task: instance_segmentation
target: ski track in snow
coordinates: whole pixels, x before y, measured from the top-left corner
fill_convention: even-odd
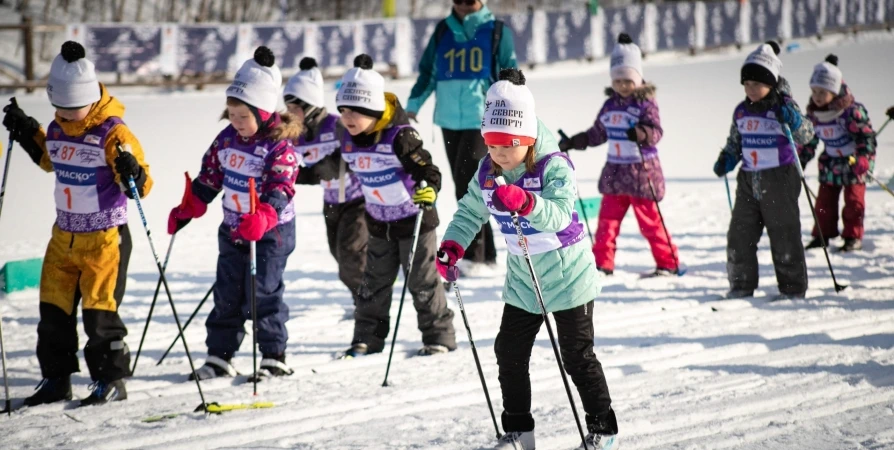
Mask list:
[[[661,208],[689,273],[681,278],[640,279],[638,274],[654,268],[650,251],[631,214],[622,225],[615,276],[606,278],[596,305],[596,349],[606,371],[625,449],[894,449],[894,217],[894,199],[873,185],[867,191],[865,251],[855,254],[831,254],[837,277],[851,288],[835,294],[822,252],[808,252],[810,287],[807,300],[770,302],[777,292],[766,236],[760,242],[761,286],[752,300],[718,300],[728,287],[725,266],[726,230],[729,218],[725,189],[710,170],[729,127],[730,113],[742,94],[737,75],[744,53],[726,52],[677,63],[672,55],[654,55],[646,64],[647,79],[657,84],[665,136],[659,145],[669,189]],[[257,398],[244,378],[203,382],[206,399],[223,403],[273,401],[276,408],[230,412],[216,417],[189,412],[200,403],[181,343],[160,366],[154,365],[178,332],[162,289],[135,377],[128,382],[128,401],[83,410],[61,403],[22,410],[0,419],[0,448],[122,448],[483,449],[494,443],[494,434],[460,316],[455,323],[460,350],[431,358],[410,357],[421,344],[412,308],[407,308],[399,335],[389,387],[381,387],[387,353],[348,361],[332,360],[352,339],[351,298],[343,287],[325,241],[318,187],[297,187],[298,247],[286,269],[286,301],[290,307],[288,361],[296,375],[260,383]],[[129,109],[125,119],[143,143],[157,184],[145,203],[157,250],[165,251],[169,237],[163,234],[168,209],[179,201],[183,170],[197,171],[203,151],[223,125],[213,120],[224,103],[221,89],[206,93],[147,95],[124,90],[119,96]],[[783,73],[793,84],[797,101],[806,106],[811,68],[831,51],[839,55],[846,79],[879,128],[894,98],[885,75],[894,69],[894,47],[890,33],[871,33],[859,38],[845,37],[803,43],[804,51],[783,55]],[[16,148],[0,233],[0,261],[43,255],[53,218],[52,177],[42,175]],[[552,128],[574,133],[590,125],[603,99],[600,88],[608,82],[604,60],[591,67],[566,64],[533,72],[529,78],[541,118]],[[215,203],[206,216],[189,225],[175,243],[168,277],[181,322],[185,322],[214,281],[217,227],[221,214]],[[538,449],[571,449],[579,440],[547,335],[543,330],[535,344],[530,367]],[[36,290],[0,298],[12,397],[28,396],[41,377],[34,350],[38,318]],[[493,347],[500,320],[502,273],[459,281],[497,417],[502,406]],[[129,329],[128,344],[135,354],[158,277],[134,205],[130,209],[134,248],[122,316]],[[595,195],[603,157],[601,148],[572,154],[584,195]],[[442,170],[447,167],[440,132],[430,126],[431,101],[420,114],[424,123],[418,127]],[[209,299],[185,334],[198,366],[204,358],[204,321],[212,305]],[[876,173],[885,181],[894,171],[889,149],[894,148],[894,130],[880,136]],[[452,180],[447,175],[439,202],[442,234],[455,208]],[[24,109],[43,121],[52,114],[43,95],[19,96]],[[250,335],[234,363],[243,374],[251,373]],[[88,395],[89,377],[84,366],[73,378],[76,398]],[[806,240],[814,221],[801,195],[802,234]],[[404,100],[413,81],[401,80],[388,85]],[[174,412],[187,414],[148,425],[141,418]],[[396,283],[392,317],[397,312],[401,280]],[[816,189],[814,163],[807,172],[811,189]],[[335,93],[327,86],[330,106]],[[451,307],[460,315],[450,291]]]

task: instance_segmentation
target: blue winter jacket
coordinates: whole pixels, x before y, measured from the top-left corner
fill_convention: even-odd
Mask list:
[[[406,108],[406,112],[417,113],[430,95],[435,92],[437,102],[434,114],[434,123],[443,128],[453,130],[480,129],[483,116],[486,93],[492,82],[491,75],[498,75],[496,70],[484,70],[492,65],[493,53],[479,48],[464,48],[474,38],[481,28],[492,28],[495,17],[486,6],[479,11],[465,17],[461,22],[453,12],[446,20],[449,29],[438,39],[437,32],[432,35],[420,61],[418,79],[411,92]],[[497,69],[518,67],[511,30],[504,25],[499,43],[485,42],[483,46],[497,45]],[[448,45],[451,38],[456,43],[452,47]],[[452,67],[451,76],[443,76]]]

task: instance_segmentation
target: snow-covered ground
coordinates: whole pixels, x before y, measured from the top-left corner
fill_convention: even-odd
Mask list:
[[[710,171],[728,130],[732,109],[743,96],[738,80],[743,53],[729,52],[692,58],[656,54],[645,64],[646,78],[657,84],[665,136],[659,147],[669,187],[662,209],[690,273],[681,278],[640,280],[637,274],[654,267],[650,252],[632,216],[624,224],[615,276],[606,280],[595,318],[597,353],[605,366],[625,448],[894,449],[894,236],[893,199],[875,186],[867,191],[866,250],[852,255],[831,255],[838,277],[852,287],[836,295],[821,252],[808,254],[810,288],[807,301],[767,302],[777,291],[766,238],[761,242],[762,283],[754,300],[717,301],[726,290],[725,251],[729,213],[724,186]],[[259,397],[252,397],[250,385],[217,380],[202,384],[208,400],[226,402],[274,401],[276,409],[232,412],[221,416],[188,415],[150,425],[139,420],[149,415],[190,411],[199,401],[181,345],[160,367],[154,364],[177,333],[170,309],[161,297],[136,376],[128,382],[129,400],[107,406],[64,411],[64,405],[40,406],[0,418],[0,448],[202,448],[213,447],[463,449],[488,447],[494,435],[459,313],[455,324],[461,345],[457,352],[430,358],[407,358],[421,344],[411,311],[403,320],[389,388],[380,387],[387,356],[379,355],[351,361],[333,361],[333,354],[349,345],[353,322],[344,319],[352,301],[339,281],[324,239],[321,192],[312,186],[298,188],[298,247],[288,264],[286,300],[291,308],[289,359],[297,374],[259,385]],[[171,94],[116,92],[128,108],[127,121],[145,147],[157,185],[144,203],[159,253],[166,249],[165,216],[181,195],[183,171],[197,172],[203,151],[223,125],[216,120],[224,104],[222,90],[212,92]],[[894,98],[889,78],[894,68],[894,39],[883,33],[804,43],[800,51],[783,55],[784,69],[802,105],[806,104],[811,68],[829,52],[837,52],[844,75],[879,127]],[[20,149],[15,151],[0,231],[0,264],[11,259],[42,256],[54,217],[51,175],[41,173]],[[601,90],[608,84],[606,61],[588,65],[569,63],[532,72],[529,77],[540,117],[552,128],[576,133],[590,124],[604,97]],[[179,235],[168,270],[181,321],[193,310],[214,279],[218,206]],[[545,331],[535,344],[531,366],[539,449],[571,449],[579,439]],[[38,296],[33,290],[0,299],[13,398],[28,396],[41,378],[35,354]],[[501,407],[493,345],[500,319],[502,276],[461,279],[463,297],[498,415]],[[130,330],[129,347],[135,352],[158,275],[134,207],[130,208],[135,247],[122,314]],[[604,158],[602,148],[573,154],[584,196],[597,195],[597,180]],[[429,101],[419,128],[441,168],[447,168],[440,132],[431,126]],[[881,134],[877,173],[885,181],[893,172],[894,130]],[[205,332],[202,324],[212,306],[208,302],[187,334],[194,357],[203,358]],[[18,97],[22,107],[45,122],[52,114],[43,94]],[[455,207],[452,182],[446,176],[441,200],[442,232]],[[234,362],[243,373],[251,371],[251,348],[248,342]],[[74,377],[76,397],[88,396],[86,368]],[[802,195],[801,214],[805,241],[813,221]],[[388,84],[405,101],[412,82],[400,81]],[[399,283],[391,315],[396,314]]]

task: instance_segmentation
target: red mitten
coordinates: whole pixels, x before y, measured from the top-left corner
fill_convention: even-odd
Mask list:
[[[464,250],[461,245],[451,240],[447,240],[442,242],[436,258],[436,266],[440,275],[448,281],[456,281],[457,275],[455,266],[458,260],[464,256]]]
[[[870,164],[868,158],[864,156],[858,156],[855,162],[852,167],[853,173],[858,176],[861,176],[865,174],[869,171]]]
[[[169,234],[173,235],[189,223],[191,219],[201,217],[207,211],[207,205],[191,192],[191,181],[188,174],[185,174],[186,180],[186,186],[181,204],[171,210],[169,217],[167,230]]]
[[[240,224],[238,225],[237,232],[240,237],[247,241],[257,241],[261,239],[265,233],[277,226],[278,222],[278,214],[272,206],[262,202],[258,204],[256,212],[242,215]]]
[[[492,200],[495,208],[499,211],[506,212],[515,212],[522,216],[529,214],[534,209],[534,195],[515,185],[503,185],[497,187],[494,192]]]

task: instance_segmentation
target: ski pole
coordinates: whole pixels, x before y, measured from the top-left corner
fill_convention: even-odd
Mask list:
[[[459,287],[456,281],[458,278],[458,268],[455,266],[448,268],[447,280],[453,284],[454,291],[468,336],[479,377],[482,385],[487,404],[495,429],[497,439],[499,440],[502,435],[499,429],[483,372],[470,327],[464,307]],[[441,260],[445,265],[447,261]],[[442,258],[441,254],[438,258]]]
[[[256,264],[256,241],[249,241],[250,274],[251,280],[250,302],[252,323],[253,355],[253,395],[257,396],[257,386],[258,378],[257,365],[258,329],[256,291],[257,287],[256,280],[257,267]],[[249,179],[250,205],[250,213],[255,215],[257,208],[257,195],[255,179],[253,177]]]
[[[0,184],[0,215],[2,215],[2,210],[7,182],[11,163],[11,154],[13,147],[14,142],[12,132],[10,132],[8,142],[9,142],[5,164],[4,174],[3,175],[2,184]],[[17,108],[17,102],[14,96],[10,101],[12,106]]]
[[[2,360],[2,366],[4,382],[5,396],[5,406],[8,416],[11,416],[11,401],[9,393],[8,374],[6,364],[6,359],[5,346],[3,341],[2,322],[2,314],[0,314],[0,360]],[[11,154],[14,142],[12,138],[12,132],[10,132],[9,139],[9,143],[6,157],[4,173],[2,181],[0,185],[0,215],[2,215],[2,208],[11,162]],[[14,97],[10,100],[12,105],[17,106],[16,100]]]
[[[207,299],[212,295],[215,285],[213,284],[196,308],[184,324],[183,331],[184,333],[188,327],[199,311]],[[180,337],[181,336],[177,336],[157,362],[156,366],[159,366],[164,360],[176,344]]]
[[[724,178],[727,196],[728,198],[728,202],[731,212],[733,209],[733,205],[731,197],[731,193],[729,183],[728,177],[725,173]]]
[[[564,385],[584,448],[587,448],[585,436],[566,374],[564,368],[564,363],[560,354],[545,305],[539,283],[522,229],[517,212],[512,212],[510,215],[518,237],[518,244],[522,250],[532,280],[533,286],[540,309],[554,352],[560,371]],[[498,186],[506,185],[506,181],[502,176],[498,176],[495,180]]]
[[[202,404],[198,407],[207,412],[207,406],[201,386],[199,378],[196,373],[195,367],[185,337],[183,336],[181,323],[165,276],[165,272],[161,264],[152,239],[151,232],[142,207],[139,192],[132,176],[128,176],[127,179],[129,189],[136,204],[143,224],[152,254],[154,259],[171,308],[174,319],[181,336],[182,343],[189,362],[192,374],[195,380]],[[120,141],[115,144],[119,155],[124,153]]]
[[[883,124],[875,134],[877,136],[881,133],[892,120],[890,117],[883,123]]]
[[[161,286],[161,278],[159,278],[155,290],[146,321],[141,339],[131,372],[132,377],[134,372],[135,372],[148,329],[154,310]],[[191,180],[187,171],[185,173],[186,185],[180,207],[184,208],[187,202],[191,187]],[[171,237],[164,261],[163,268],[166,271],[176,235],[176,231]]]
[[[134,360],[133,367],[131,370],[131,377],[135,373],[141,352],[156,303],[161,287],[161,278],[159,278],[157,284],[146,320],[140,342]],[[176,232],[171,238],[169,244],[162,269],[166,271],[166,270],[173,246],[174,240],[176,236]]]
[[[683,274],[680,268],[679,258],[673,244],[662,213],[650,173],[646,170],[647,179],[651,194],[657,210],[664,231],[672,254],[674,258],[674,262],[676,267],[677,276],[682,276]],[[646,160],[640,143],[636,141],[637,148],[643,164],[644,169],[645,168]],[[630,122],[631,128],[635,126],[634,122]]]
[[[822,234],[821,228],[817,225],[816,229],[820,239],[827,263],[833,282],[836,293],[846,289],[848,285],[841,285],[837,282],[831,262],[826,242]],[[800,163],[796,160],[794,164],[797,169],[802,182],[803,187],[808,191],[807,196],[808,203],[816,224],[820,224],[815,210],[813,201],[811,197],[804,173]],[[798,149],[795,143],[789,125],[784,123],[780,123],[793,150]]]
[[[422,223],[423,215],[423,209],[419,207],[416,218],[412,244],[408,255],[407,266],[399,307],[394,329],[385,376],[381,387],[388,387],[388,378],[390,371],[396,339],[399,328],[400,320],[410,278],[414,264],[413,265],[417,245]],[[419,185],[420,188],[425,188],[428,184],[423,180]]]
[[[586,208],[582,200],[580,187],[581,186],[577,185],[578,202],[581,206],[581,213],[583,217],[587,229],[588,235],[591,241],[591,247],[595,245],[594,236],[590,227],[588,216],[586,212]],[[563,140],[570,140],[563,130],[559,129],[558,132]],[[570,161],[570,153],[568,157]]]

